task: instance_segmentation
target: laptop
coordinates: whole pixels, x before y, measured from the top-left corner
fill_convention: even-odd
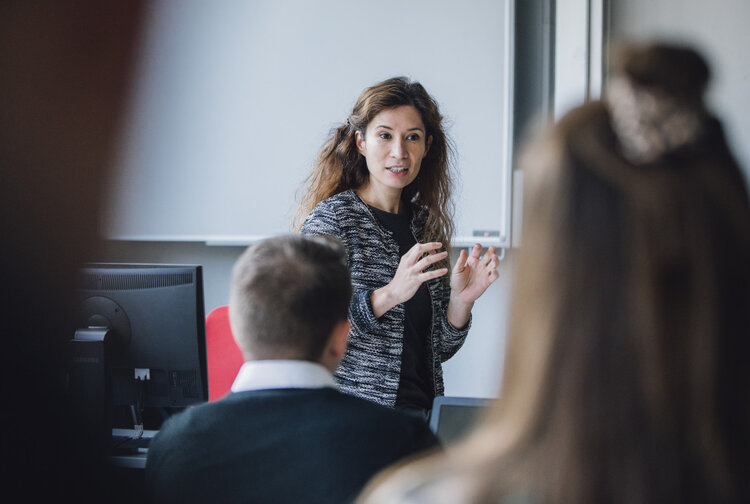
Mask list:
[[[485,410],[494,403],[494,399],[450,396],[440,396],[434,398],[430,421],[430,428],[443,444],[451,443],[464,436],[476,423]]]

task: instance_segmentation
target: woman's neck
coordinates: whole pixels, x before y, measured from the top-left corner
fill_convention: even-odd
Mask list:
[[[357,195],[367,204],[383,211],[396,214],[402,213],[405,209],[401,199],[401,190],[395,190],[391,192],[375,191],[371,184],[366,184],[356,190]]]

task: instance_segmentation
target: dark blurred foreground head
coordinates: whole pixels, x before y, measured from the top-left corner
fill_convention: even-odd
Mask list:
[[[72,313],[68,302],[78,264],[95,256],[102,193],[113,155],[122,110],[126,97],[143,8],[141,1],[79,0],[72,2],[8,0],[0,3],[0,220],[2,241],[0,317],[3,325],[0,377],[4,413],[1,426],[3,486],[8,495],[20,495],[24,501],[36,501],[51,495],[81,502],[109,500],[107,492],[122,495],[127,489],[112,488],[98,455],[102,449],[66,415],[64,352],[72,336],[68,320]]]

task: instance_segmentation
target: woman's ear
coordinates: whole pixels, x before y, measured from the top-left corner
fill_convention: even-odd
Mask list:
[[[365,139],[361,132],[359,130],[355,131],[355,140],[356,146],[359,152],[364,156],[366,156],[366,148]]]

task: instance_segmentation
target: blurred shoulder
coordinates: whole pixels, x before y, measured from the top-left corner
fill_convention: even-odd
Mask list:
[[[472,482],[460,473],[448,470],[443,454],[396,467],[385,471],[372,480],[358,500],[356,504],[443,504],[463,502],[472,502]]]
[[[443,504],[483,502],[502,504],[537,504],[531,492],[523,491],[513,491],[507,494],[497,494],[493,497],[480,497],[479,489],[487,482],[487,473],[470,464],[461,464],[455,454],[450,449],[404,464],[393,466],[383,471],[371,480],[358,499],[355,504]]]
[[[212,423],[211,419],[220,416],[219,409],[215,403],[206,403],[188,408],[180,412],[174,414],[165,420],[155,437],[152,446],[171,438],[184,436],[198,430],[206,429],[208,425]]]

